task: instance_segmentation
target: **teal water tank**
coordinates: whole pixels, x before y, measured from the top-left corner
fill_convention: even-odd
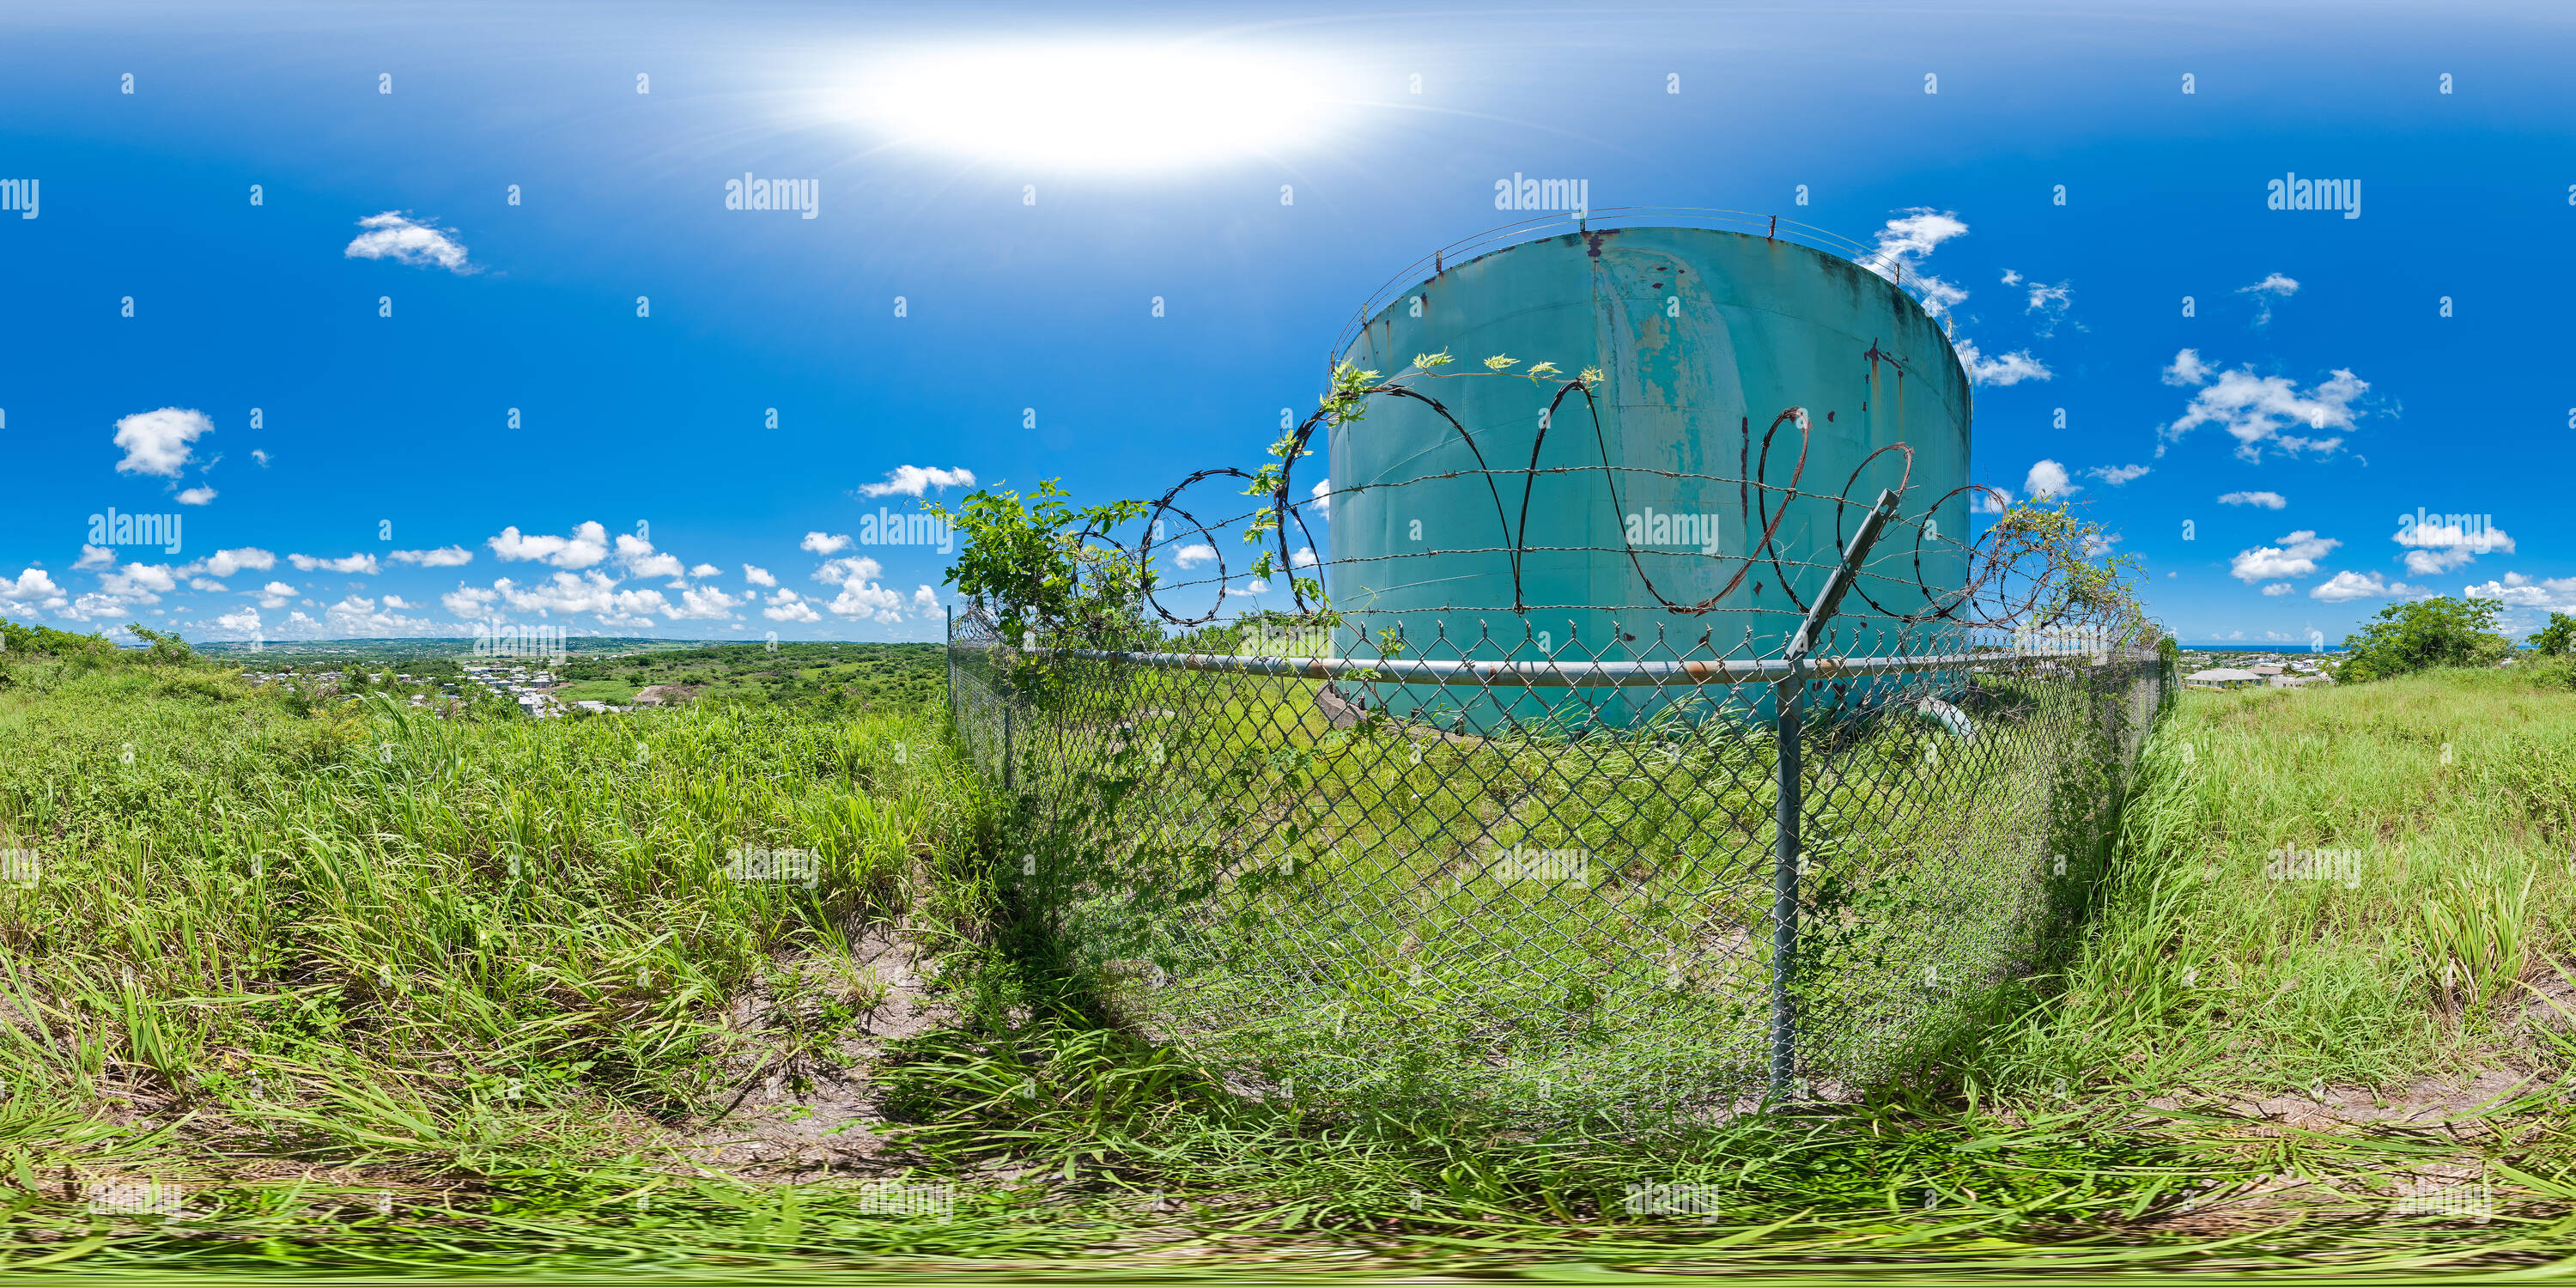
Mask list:
[[[1965,579],[1971,391],[1955,351],[1934,317],[1892,281],[1845,258],[1766,236],[1690,227],[1624,227],[1541,237],[1445,267],[1373,314],[1339,360],[1394,378],[1423,354],[1448,351],[1455,363],[1407,384],[1441,405],[1399,395],[1372,395],[1364,418],[1330,432],[1329,585],[1346,656],[1374,657],[1393,638],[1414,658],[1576,662],[1776,657],[1880,490],[1902,487],[1900,510],[1837,618],[1837,654],[1924,648]],[[1359,704],[1476,732],[1536,724],[1623,726],[1675,711],[1699,719],[1729,704],[1724,688],[1476,688],[1378,681],[1340,686]],[[1601,374],[1589,405],[1579,391],[1548,408],[1563,378],[1530,381],[1485,374],[1493,355]],[[1736,694],[1746,715],[1767,709],[1756,685]]]

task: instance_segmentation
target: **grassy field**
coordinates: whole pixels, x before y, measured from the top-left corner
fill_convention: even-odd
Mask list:
[[[1046,935],[1015,883],[1023,817],[969,774],[941,727],[934,670],[854,701],[864,653],[750,681],[762,694],[607,720],[429,719],[382,701],[292,700],[175,656],[32,653],[14,638],[0,675],[0,849],[12,851],[0,919],[0,1266],[145,1274],[725,1275],[775,1281],[857,1268],[1463,1269],[1582,1264],[1784,1272],[1827,1264],[2059,1277],[2080,1267],[2196,1273],[2546,1262],[2576,1239],[2569,1100],[2570,846],[2576,846],[2576,695],[2555,672],[2457,672],[2321,692],[2189,694],[2154,740],[2082,936],[2060,969],[1997,992],[1925,1076],[1863,1102],[1649,1135],[1581,1123],[1517,1132],[1433,1113],[1340,1114],[1259,1096],[1116,1023],[1100,984]]]

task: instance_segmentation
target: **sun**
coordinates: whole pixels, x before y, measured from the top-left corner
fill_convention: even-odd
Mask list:
[[[905,144],[997,160],[1084,168],[1153,169],[1275,154],[1280,149],[1316,141],[1328,133],[1340,113],[1321,66],[1286,55],[1261,55],[1191,46],[1083,45],[941,50],[888,57],[864,71],[852,97],[855,114]]]

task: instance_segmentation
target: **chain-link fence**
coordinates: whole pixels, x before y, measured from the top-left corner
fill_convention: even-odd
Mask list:
[[[2168,689],[2159,655],[2098,632],[2009,633],[1936,622],[1869,631],[1870,655],[1839,653],[1829,635],[1802,661],[1624,632],[1616,650],[1479,633],[1473,640],[1257,624],[1006,644],[990,614],[968,611],[952,621],[949,672],[957,727],[980,765],[1031,809],[1020,884],[1128,1019],[1242,1070],[1248,1086],[1304,1097],[1482,1106],[1507,1116],[1603,1115],[1626,1120],[1743,1108],[1768,1092],[1827,1096],[1901,1070],[1984,990],[2031,968],[2099,871],[2106,809]],[[1334,640],[1365,640],[1364,656],[1331,655]]]
[[[1396,306],[1364,308],[1315,413],[1290,428],[1260,470],[1200,469],[1146,506],[1093,510],[1084,531],[1008,528],[1013,553],[1066,562],[975,584],[1022,588],[1016,616],[963,608],[950,626],[950,688],[960,735],[1028,823],[1016,879],[1070,961],[1136,1026],[1209,1054],[1261,1094],[1469,1109],[1509,1118],[1671,1119],[1854,1089],[1936,1054],[1990,988],[2046,965],[2100,873],[2124,776],[2171,684],[2106,536],[2054,502],[2021,505],[1967,482],[1967,382],[1936,322],[1857,246],[1783,250],[1777,235],[1584,225],[1561,237],[1506,228]],[[1333,478],[1308,489],[1295,472],[1321,441]],[[1756,401],[1770,387],[1814,390],[1818,408]],[[1563,346],[1566,355],[1488,352],[1505,341]]]

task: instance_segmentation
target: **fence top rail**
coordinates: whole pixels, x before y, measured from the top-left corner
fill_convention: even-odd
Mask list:
[[[1184,652],[1149,652],[1058,648],[1039,651],[1052,658],[1129,664],[1154,669],[1237,673],[1270,677],[1489,687],[1567,687],[1586,685],[1657,687],[1669,684],[1748,683],[1802,677],[1831,678],[1969,667],[2018,666],[2052,662],[2090,665],[2155,660],[2157,653],[2142,648],[1993,648],[1950,653],[1863,658],[1654,660],[1646,661],[1436,659],[1254,656]]]

